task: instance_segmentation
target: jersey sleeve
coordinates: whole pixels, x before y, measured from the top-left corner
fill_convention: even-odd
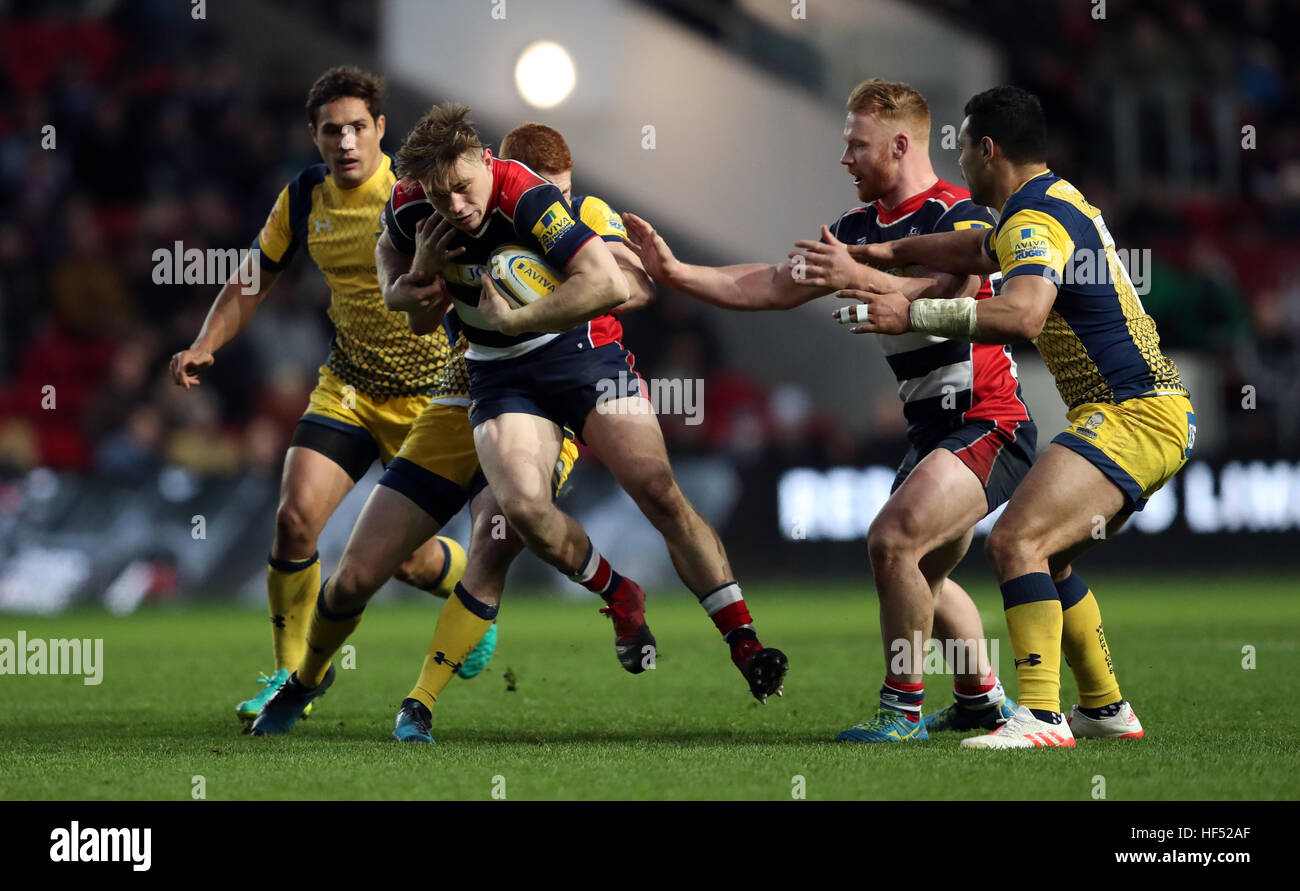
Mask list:
[[[290,186],[286,186],[280,192],[263,226],[252,247],[258,250],[259,261],[262,268],[271,271],[278,272],[290,261],[297,247],[297,242],[290,218]]]
[[[425,195],[419,183],[399,180],[393,187],[381,217],[381,222],[395,248],[400,252],[413,255],[416,247],[414,239],[418,222],[433,213],[432,205]]]
[[[516,233],[524,243],[538,250],[555,269],[563,270],[580,248],[598,235],[582,219],[575,219],[572,210],[557,187],[548,183],[531,188],[520,196],[515,207],[514,222]]]
[[[1058,285],[1062,283],[1065,264],[1074,252],[1074,242],[1063,224],[1056,216],[1042,209],[1021,209],[1013,212],[1000,223],[993,245],[1004,281],[1018,275],[1031,274],[1043,277]]]
[[[628,233],[620,217],[606,202],[596,196],[586,196],[577,208],[579,220],[586,225],[601,238],[606,241],[622,241]]]
[[[989,209],[975,203],[969,199],[963,199],[954,204],[936,223],[933,232],[941,232],[956,231],[974,228],[985,229],[992,229],[995,223],[992,213]]]

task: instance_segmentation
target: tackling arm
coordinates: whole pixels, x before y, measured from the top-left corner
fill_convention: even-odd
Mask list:
[[[916,236],[875,244],[848,246],[849,253],[860,262],[886,268],[911,265],[917,265],[942,272],[970,275],[986,275],[999,271],[999,264],[988,256],[984,249],[988,228],[973,228]]]

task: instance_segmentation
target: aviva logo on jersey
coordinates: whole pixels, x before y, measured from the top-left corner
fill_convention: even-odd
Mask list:
[[[1020,261],[1035,258],[1044,258],[1048,256],[1049,246],[1046,238],[1041,235],[1037,227],[1022,227],[1019,232],[1019,238],[1014,247],[1014,261]]]
[[[545,212],[534,226],[531,231],[541,244],[545,251],[550,252],[558,242],[576,223],[561,202],[554,202]]]

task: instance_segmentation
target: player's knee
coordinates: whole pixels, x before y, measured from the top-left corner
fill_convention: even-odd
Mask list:
[[[887,565],[902,561],[917,562],[917,544],[915,535],[908,517],[904,511],[890,511],[879,514],[869,528],[867,538],[868,553],[873,567],[878,569]]]
[[[430,564],[437,557],[426,561],[413,556],[402,563],[394,573],[394,577],[407,584],[417,588],[426,589],[434,584],[441,569],[441,561],[436,567]]]
[[[1028,549],[1024,540],[1016,531],[995,526],[985,542],[985,552],[996,573],[1000,576],[1007,575],[1017,566],[1024,564],[1028,559]]]
[[[523,496],[514,496],[503,500],[501,506],[506,519],[513,528],[527,541],[533,541],[541,537],[547,522],[555,511],[554,507],[548,500]]]
[[[642,510],[652,522],[665,522],[680,514],[685,504],[685,499],[678,486],[670,467],[665,464],[640,477],[635,493],[631,493]]]
[[[333,576],[331,599],[336,609],[358,608],[364,605],[389,577],[368,561],[351,559],[345,557],[340,563]]]
[[[287,500],[280,504],[276,515],[275,542],[277,554],[309,554],[315,550],[318,530],[314,528],[310,515],[298,501]]]

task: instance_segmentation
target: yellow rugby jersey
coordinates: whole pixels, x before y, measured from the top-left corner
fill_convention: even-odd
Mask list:
[[[1029,274],[1045,277],[1058,286],[1058,294],[1041,333],[1034,341],[1067,406],[1072,408],[1088,402],[1121,402],[1128,399],[1176,393],[1187,396],[1175,364],[1162,353],[1154,320],[1145,312],[1098,209],[1087,201],[1075,186],[1047,170],[1024,183],[1006,202],[998,224],[985,239],[985,252],[1000,265],[1004,282],[1015,276]]]
[[[384,154],[377,172],[355,189],[339,189],[323,163],[305,169],[281,191],[255,243],[263,269],[278,271],[285,267],[302,244],[325,277],[332,296],[327,313],[335,331],[326,365],[341,379],[368,396],[381,398],[427,394],[436,397],[468,397],[456,376],[438,376],[454,345],[447,328],[423,338],[410,332],[403,313],[388,311],[381,296],[374,256],[381,215],[395,180],[390,157]]]

